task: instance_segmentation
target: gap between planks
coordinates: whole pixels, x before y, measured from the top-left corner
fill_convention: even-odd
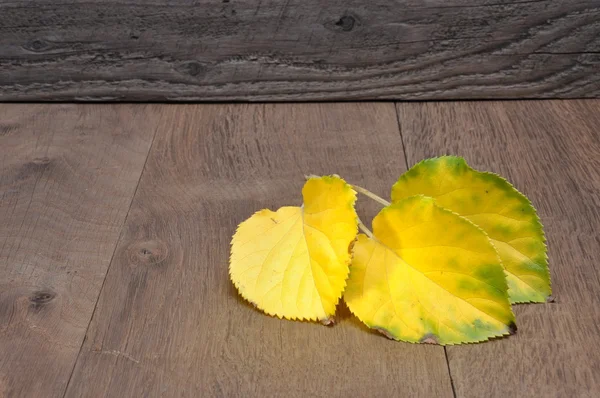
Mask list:
[[[114,247],[108,267],[104,275],[104,278],[100,289],[97,295],[95,304],[87,326],[86,331],[80,345],[79,350],[74,362],[62,396],[65,397],[70,386],[75,369],[85,343],[90,326],[97,309],[98,303],[105,286],[106,280],[112,266],[115,254],[123,236],[124,229],[127,223],[131,209],[137,194],[142,178],[144,174],[149,157],[152,150],[157,133],[159,124],[158,123],[154,130],[150,145],[146,155],[142,169],[138,179],[125,216],[119,231],[119,236],[115,243]],[[122,356],[134,362],[139,363],[139,361],[124,353],[113,350],[111,351],[101,351],[105,353],[118,356]]]
[[[408,162],[408,158],[406,150],[406,142],[403,135],[402,130],[402,124],[399,111],[398,110],[398,102],[395,102],[394,105],[397,123],[398,132],[402,143],[403,153],[406,168],[407,172],[411,167]],[[456,398],[457,396],[452,375],[448,354],[447,347],[444,346],[443,349],[449,378],[453,396]]]

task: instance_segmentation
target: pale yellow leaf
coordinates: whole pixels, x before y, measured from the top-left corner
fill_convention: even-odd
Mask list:
[[[243,297],[267,314],[289,319],[327,321],[335,312],[336,305],[345,287],[351,258],[349,248],[357,233],[357,218],[354,208],[356,193],[347,183],[337,176],[309,177],[302,191],[304,202],[303,207],[283,207],[275,212],[266,209],[258,212],[240,224],[232,240],[230,267],[231,279]]]

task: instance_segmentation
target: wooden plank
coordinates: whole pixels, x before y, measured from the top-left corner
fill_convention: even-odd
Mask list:
[[[63,396],[95,306],[108,267],[143,167],[153,136],[154,108],[146,106],[8,105],[0,105],[0,397],[52,397]]]
[[[66,2],[47,0],[16,0],[0,2],[0,100],[158,101],[284,101],[307,100],[507,98],[600,97],[600,0],[400,0],[392,2],[387,0],[230,0],[172,0],[167,3],[142,0],[81,0]]]
[[[600,340],[600,296],[597,289],[600,284],[600,270],[596,265],[600,255],[600,242],[597,229],[600,224],[600,144],[600,101],[547,102],[515,102],[399,104],[398,109],[408,161],[412,164],[423,158],[447,153],[465,156],[473,166],[503,174],[530,198],[539,211],[547,235],[554,296],[558,302],[552,304],[515,306],[518,328],[517,335],[485,344],[447,348],[450,368],[458,397],[504,397],[513,396],[558,397],[600,397],[600,351],[593,348],[593,342]]]
[[[452,397],[451,387],[443,348],[397,344],[367,330],[342,306],[336,326],[328,328],[316,323],[284,321],[264,315],[240,299],[228,276],[229,243],[237,224],[259,209],[301,204],[300,191],[306,174],[336,173],[376,191],[383,191],[404,168],[403,152],[393,104],[354,104],[240,105],[183,106],[168,108],[172,115],[160,127],[143,176],[74,373],[66,396],[237,396],[244,397],[369,396],[395,396]],[[362,198],[360,212],[371,216],[378,205]]]

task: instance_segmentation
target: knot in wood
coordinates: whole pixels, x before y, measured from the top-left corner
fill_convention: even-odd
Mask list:
[[[50,47],[48,43],[46,41],[39,39],[35,39],[23,45],[23,48],[29,51],[34,52],[42,52],[46,50]]]
[[[163,262],[168,257],[169,251],[167,246],[162,240],[149,240],[145,241],[135,242],[127,248],[127,253],[128,261],[131,266],[134,267],[141,265],[157,265]]]
[[[206,72],[206,67],[202,64],[198,62],[194,61],[189,61],[182,64],[177,68],[180,73],[186,74],[193,77],[202,77]]]
[[[45,305],[51,301],[56,297],[56,293],[53,292],[49,290],[39,290],[41,291],[37,291],[33,292],[29,299],[31,303],[37,306]]]
[[[351,31],[354,27],[356,22],[355,18],[350,15],[344,15],[334,24],[339,27],[340,27],[342,31]]]
[[[336,32],[349,32],[356,28],[357,26],[361,25],[360,19],[355,15],[348,13],[343,14],[337,21],[335,19],[325,22],[324,27],[331,31]]]

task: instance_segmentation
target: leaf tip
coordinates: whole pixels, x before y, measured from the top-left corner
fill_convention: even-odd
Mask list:
[[[515,322],[511,322],[508,326],[508,331],[509,335],[515,335],[517,332],[517,326]]]
[[[326,326],[330,327],[335,325],[336,323],[336,321],[334,317],[332,316],[329,317],[324,319],[321,319],[320,322],[325,326]]]
[[[557,302],[556,298],[551,295],[546,298],[546,303],[557,303]]]

